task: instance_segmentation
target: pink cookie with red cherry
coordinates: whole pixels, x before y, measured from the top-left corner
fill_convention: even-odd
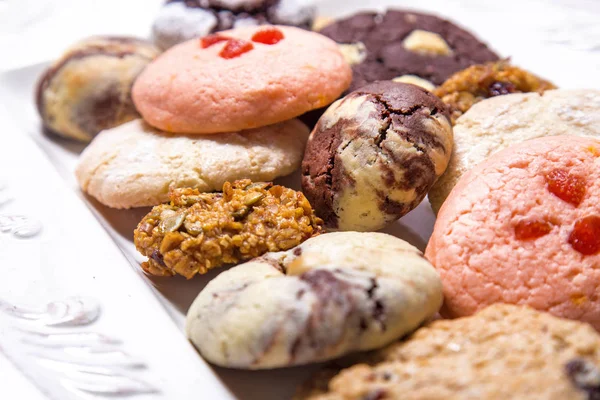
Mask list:
[[[563,317],[588,322],[600,331],[600,140],[591,138],[556,136],[531,140],[508,148],[490,157],[463,176],[453,190],[439,212],[432,236],[426,250],[426,258],[439,270],[444,286],[445,303],[442,313],[449,317],[470,315],[492,303],[508,303],[525,305]]]
[[[352,72],[335,42],[317,33],[291,27],[280,26],[268,27],[263,26],[236,29],[185,42],[168,50],[147,67],[134,84],[133,99],[138,110],[147,122],[161,130],[178,133],[214,133],[236,131],[264,126],[291,119],[311,110],[323,107],[336,100],[349,85],[352,79]]]

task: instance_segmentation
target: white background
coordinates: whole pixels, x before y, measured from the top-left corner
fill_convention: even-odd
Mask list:
[[[600,87],[600,25],[596,23],[600,14],[600,0],[543,1],[533,0],[509,1],[461,0],[443,0],[439,1],[423,1],[423,6],[434,12],[436,3],[456,3],[456,8],[444,14],[456,20],[475,9],[485,9],[486,18],[470,21],[468,27],[481,35],[503,54],[513,56],[513,60],[567,87]],[[62,50],[80,38],[94,34],[148,35],[152,19],[163,0],[0,0],[0,72],[56,58]],[[0,355],[0,399],[36,400],[45,398]],[[550,39],[545,49],[523,44],[543,42]],[[371,2],[349,0],[342,3],[366,4]],[[539,40],[528,40],[540,35],[545,36]],[[415,2],[397,1],[398,5],[406,2],[415,6]],[[545,57],[537,57],[538,52],[545,53]],[[1,279],[11,279],[5,275]]]

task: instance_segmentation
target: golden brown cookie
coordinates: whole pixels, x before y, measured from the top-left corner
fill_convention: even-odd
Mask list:
[[[476,103],[487,98],[505,94],[534,92],[542,93],[546,90],[557,88],[550,82],[542,79],[521,68],[512,65],[506,60],[492,62],[471,66],[454,74],[440,86],[432,92],[442,99],[449,109],[453,123],[472,106]]]
[[[134,242],[138,251],[150,259],[141,266],[147,273],[159,276],[182,275],[189,279],[196,275],[226,264],[233,264],[259,256],[269,251],[287,250],[320,233],[322,221],[314,215],[311,205],[302,194],[291,189],[269,183],[254,183],[246,179],[224,184],[222,193],[201,193],[196,189],[175,189],[170,193],[171,203],[154,207],[150,213],[143,218],[134,233]]]
[[[359,364],[344,370],[324,385],[322,376],[317,386],[310,384],[301,391],[295,399],[328,400],[400,399],[405,400],[431,400],[435,399],[460,400],[534,399],[541,400],[580,400],[597,399],[600,394],[600,336],[589,325],[554,317],[527,307],[497,304],[486,309],[471,317],[437,321],[419,330],[406,341],[396,343],[381,351],[384,361],[375,365]]]

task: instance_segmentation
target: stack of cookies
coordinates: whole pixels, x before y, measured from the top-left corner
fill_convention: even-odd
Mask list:
[[[134,231],[134,244],[148,260],[141,267],[154,276],[181,275],[188,279],[218,267],[240,264],[217,275],[198,295],[187,313],[186,335],[208,361],[221,366],[244,369],[268,369],[331,360],[357,351],[380,350],[358,355],[359,365],[337,362],[298,391],[297,399],[495,399],[499,398],[600,399],[600,166],[600,91],[558,89],[551,83],[502,59],[473,34],[438,16],[406,11],[365,12],[312,25],[315,11],[294,1],[173,1],[168,1],[152,28],[156,48],[148,42],[124,38],[94,38],[73,48],[47,72],[39,84],[38,106],[47,129],[89,143],[75,172],[82,190],[106,206],[118,208],[154,206]],[[427,196],[438,219],[424,254],[404,240],[378,232],[418,206]],[[301,169],[301,192],[270,183],[273,179]]]

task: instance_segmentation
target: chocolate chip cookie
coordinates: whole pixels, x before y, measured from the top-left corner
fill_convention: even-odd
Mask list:
[[[454,73],[471,65],[497,60],[498,56],[476,37],[467,31],[448,21],[432,15],[398,10],[389,10],[382,14],[367,12],[359,13],[326,26],[319,32],[338,42],[347,56],[348,61],[353,65],[354,79],[350,91],[377,80],[389,80],[407,75],[414,75],[430,82],[434,85],[440,85]]]
[[[407,340],[395,343],[380,352],[381,362],[359,364],[344,370],[333,378],[331,373],[309,383],[296,395],[295,400],[339,400],[394,399],[416,400],[435,399],[495,400],[499,399],[590,400],[600,398],[600,336],[587,324],[560,319],[527,307],[498,304],[490,307],[471,317],[452,320],[439,320],[419,330]]]
[[[313,7],[307,6],[296,0],[169,0],[161,9],[153,25],[152,31],[155,44],[162,49],[166,49],[184,41],[216,32],[244,26],[269,24],[290,25],[310,30],[315,12]]]
[[[65,52],[44,74],[38,82],[36,96],[38,110],[45,128],[61,136],[87,142],[102,130],[112,128],[139,117],[131,97],[131,86],[141,71],[159,54],[159,50],[147,41],[129,37],[91,37],[76,44]]]
[[[445,170],[452,151],[452,130],[448,113],[441,100],[428,91],[415,85],[388,81],[381,81],[364,87],[351,93],[331,106],[320,119],[309,139],[302,164],[302,187],[305,194],[328,228],[364,231],[377,230],[406,214],[420,203],[436,180]]]

